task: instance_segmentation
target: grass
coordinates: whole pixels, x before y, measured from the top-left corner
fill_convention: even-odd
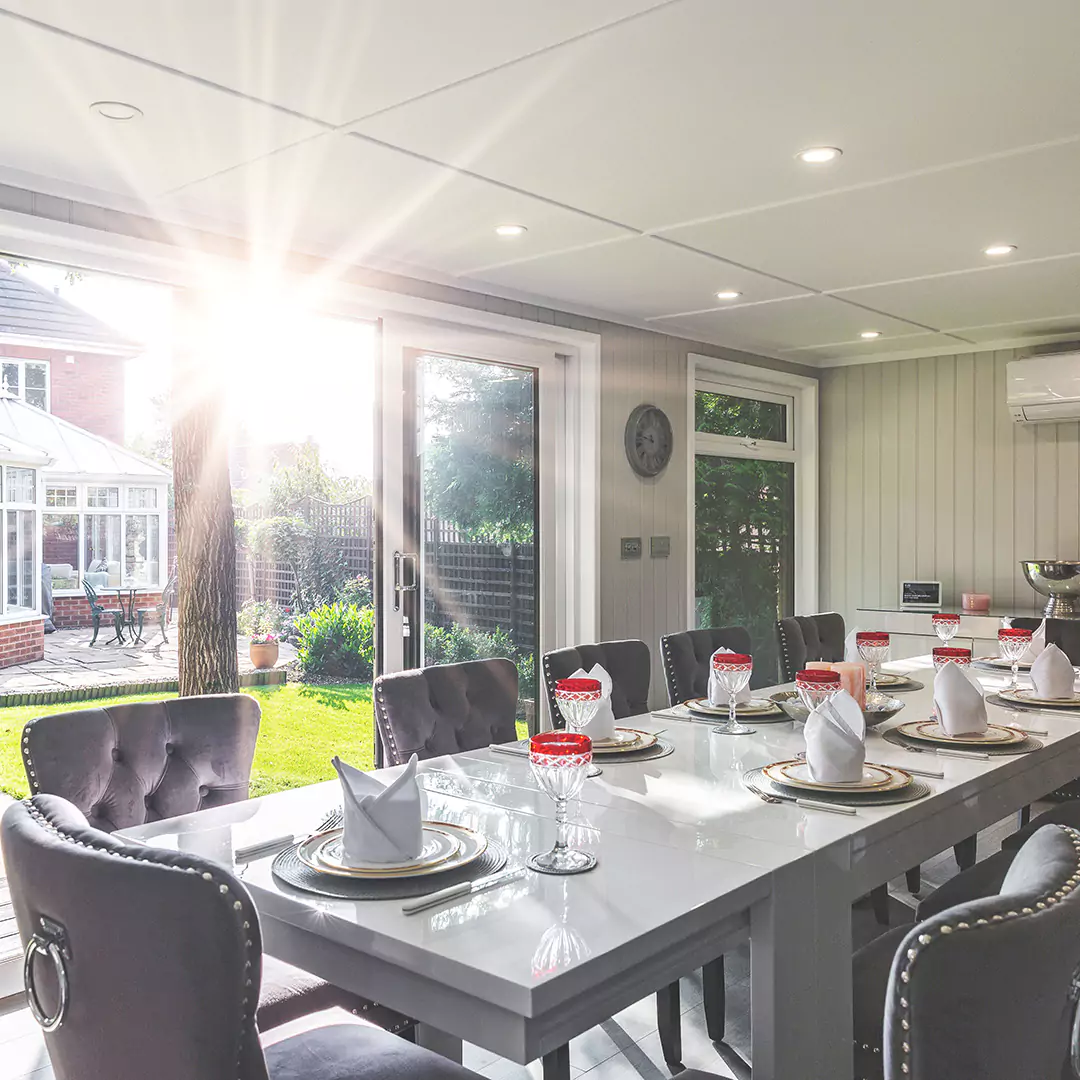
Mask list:
[[[263,711],[253,767],[250,795],[256,796],[326,780],[335,776],[331,761],[335,753],[360,768],[372,769],[374,760],[373,714],[370,684],[319,685],[292,683],[281,686],[253,687],[243,690],[258,699]],[[23,726],[31,718],[81,707],[68,702],[53,705],[0,708],[0,790],[17,797],[24,797],[28,790],[18,744]],[[174,695],[144,694],[89,701],[87,707],[160,699]]]

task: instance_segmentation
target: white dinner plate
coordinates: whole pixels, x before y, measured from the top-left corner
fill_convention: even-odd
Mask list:
[[[1027,734],[1019,729],[990,724],[984,733],[967,733],[953,736],[946,733],[938,722],[929,720],[900,723],[896,729],[903,735],[916,740],[939,744],[992,745],[1009,745],[1022,742],[1027,738]]]
[[[1019,701],[1031,704],[1044,705],[1052,707],[1073,708],[1080,707],[1080,694],[1074,693],[1071,698],[1049,698],[1038,696],[1034,689],[1021,689],[1014,690],[1004,690],[999,692],[999,696],[1007,698],[1014,698]]]
[[[911,774],[894,767],[868,763],[864,764],[861,778],[854,782],[826,783],[815,780],[811,774],[809,766],[804,759],[794,759],[766,766],[763,771],[773,782],[791,787],[825,791],[880,792],[898,790],[914,782]]]
[[[999,656],[984,656],[975,658],[972,662],[995,668],[1011,671],[1012,666],[1011,661]],[[1018,671],[1030,671],[1031,664],[1026,662],[1022,662],[1018,664]]]
[[[617,728],[615,733],[625,732],[634,737],[632,741],[619,744],[601,744],[593,743],[593,755],[601,757],[608,754],[627,753],[648,749],[656,744],[657,736],[650,732],[624,728]]]
[[[742,716],[748,716],[768,714],[778,711],[776,703],[766,698],[752,697],[748,702],[736,703],[736,714]],[[718,706],[710,703],[707,698],[689,699],[684,703],[687,708],[694,711],[723,718],[729,716],[729,708],[726,704]]]
[[[641,733],[636,730],[623,728],[616,728],[613,737],[604,739],[592,739],[593,750],[609,750],[607,751],[635,749],[641,741]],[[584,734],[588,734],[587,726],[584,730]]]

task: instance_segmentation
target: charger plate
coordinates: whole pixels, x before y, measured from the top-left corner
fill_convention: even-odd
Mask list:
[[[766,777],[779,785],[813,791],[856,792],[876,792],[898,790],[907,786],[913,781],[912,774],[892,766],[879,765],[867,762],[863,768],[863,776],[860,781],[841,783],[820,782],[813,779],[806,761],[800,758],[779,762],[763,767],[762,771]]]
[[[736,703],[736,715],[741,716],[757,716],[774,714],[777,710],[776,704],[767,698],[753,697],[748,702]],[[710,703],[707,698],[690,699],[683,703],[689,711],[701,714],[711,718],[718,717],[727,718],[729,714],[729,709],[727,705],[717,706]]]
[[[1071,698],[1048,698],[1037,696],[1034,689],[1021,688],[1015,691],[1006,689],[998,692],[998,696],[1010,701],[1015,701],[1026,704],[1037,705],[1043,707],[1073,709],[1080,708],[1080,694],[1074,693]]]
[[[879,690],[883,689],[890,693],[901,693],[914,691],[925,688],[923,683],[908,676],[889,673],[879,673],[877,677],[877,686]]]
[[[394,900],[422,896],[442,888],[473,881],[497,872],[507,863],[507,849],[498,841],[489,837],[486,849],[481,856],[465,866],[426,876],[407,878],[355,878],[337,877],[317,872],[304,865],[298,858],[295,845],[290,845],[275,858],[271,867],[273,875],[279,882],[310,893],[326,897],[353,900]]]
[[[612,757],[647,750],[656,745],[657,737],[653,733],[636,729],[622,728],[617,728],[616,732],[630,737],[621,744],[600,743],[594,742],[592,749],[594,758],[602,758],[606,761]]]
[[[1023,754],[1041,749],[1044,744],[1039,740],[1031,736],[1026,736],[1022,741],[1009,744],[982,744],[975,746],[968,744],[962,746],[954,745],[953,749],[969,751],[976,750],[989,756],[1007,756]],[[888,742],[906,749],[928,752],[935,746],[947,749],[943,744],[933,744],[906,736],[896,728],[881,731],[882,737]]]
[[[1005,697],[996,692],[988,695],[985,700],[989,703],[1011,711],[1029,711],[1036,712],[1057,711],[1070,716],[1080,715],[1080,700],[1075,705],[1063,704],[1054,705],[1044,704],[1037,704],[1010,697]]]
[[[616,752],[638,747],[641,742],[641,732],[635,729],[617,727],[612,738],[599,740],[592,737],[592,745],[594,753],[602,749]],[[588,734],[587,727],[584,733]]]
[[[837,791],[833,789],[822,790],[814,789],[812,796],[814,801],[858,808],[864,807],[899,804],[917,800],[931,794],[932,789],[922,781],[912,778],[912,782],[903,788],[889,791]],[[748,789],[758,795],[788,801],[805,798],[810,794],[807,790],[777,783],[766,776],[761,768],[754,768],[743,774],[742,781]]]
[[[982,734],[974,733],[952,736],[947,735],[936,720],[919,720],[899,724],[895,729],[907,737],[920,742],[930,743],[934,745],[984,749],[988,746],[1012,745],[1022,741],[1027,737],[1025,733],[1014,728],[989,723],[986,733]]]

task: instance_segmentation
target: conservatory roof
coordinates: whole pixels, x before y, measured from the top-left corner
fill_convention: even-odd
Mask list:
[[[41,465],[47,472],[67,476],[84,476],[121,481],[167,482],[172,474],[166,468],[84,429],[27,403],[8,393],[0,392],[0,448],[6,443],[18,444],[42,457]]]

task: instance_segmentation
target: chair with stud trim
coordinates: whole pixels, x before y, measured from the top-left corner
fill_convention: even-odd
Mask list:
[[[778,621],[777,630],[780,658],[780,668],[783,681],[791,682],[799,670],[803,669],[808,661],[840,662],[844,660],[845,640],[845,625],[843,617],[836,612],[784,618]]]
[[[853,959],[855,1076],[867,1080],[938,1080],[949,1077],[989,1080],[1047,1080],[1080,1074],[1077,1004],[1080,968],[1080,832],[1060,826],[1046,826],[1032,836],[1010,864],[998,888],[934,912],[915,924],[891,930],[857,952]]]
[[[21,749],[31,794],[56,794],[73,804],[95,829],[108,833],[154,821],[246,800],[261,712],[258,702],[248,695],[228,694],[186,697],[64,712],[32,719],[24,727]],[[411,1031],[413,1020],[269,956],[265,963],[258,1022],[263,1030],[337,1004],[395,1032]]]
[[[660,640],[662,659],[669,702],[673,706],[692,698],[702,698],[708,695],[711,656],[721,647],[735,653],[751,654],[751,640],[747,630],[739,625],[727,627],[695,629],[662,636]]]

